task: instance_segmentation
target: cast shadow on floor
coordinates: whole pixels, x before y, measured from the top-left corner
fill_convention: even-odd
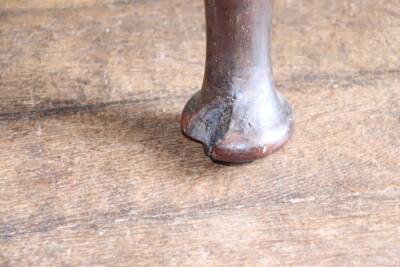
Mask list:
[[[164,112],[147,108],[132,107],[126,106],[127,107],[107,109],[99,113],[95,121],[104,125],[104,129],[110,132],[106,135],[115,136],[115,142],[120,142],[120,145],[131,146],[135,148],[140,148],[144,158],[149,159],[156,166],[169,165],[173,164],[177,172],[192,173],[194,169],[198,172],[217,170],[228,167],[226,166],[212,162],[205,154],[201,144],[185,137],[182,133],[180,127],[180,113],[176,112]]]

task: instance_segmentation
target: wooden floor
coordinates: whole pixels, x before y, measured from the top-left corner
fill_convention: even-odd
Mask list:
[[[296,133],[285,148],[267,159],[249,165],[230,167],[214,164],[204,156],[200,145],[184,138],[179,131],[179,116],[185,102],[201,85],[205,53],[203,0],[0,0],[0,266],[325,266],[400,266],[400,6],[398,0],[275,0],[273,58],[277,85],[293,105],[296,116]]]

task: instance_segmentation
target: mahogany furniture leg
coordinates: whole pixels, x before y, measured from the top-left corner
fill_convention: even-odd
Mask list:
[[[207,37],[206,65],[202,90],[193,96],[186,105],[183,111],[181,125],[183,133],[188,137],[202,143],[206,154],[216,162],[233,163],[244,163],[265,157],[283,146],[288,139],[292,130],[292,111],[285,98],[275,90],[272,74],[271,59],[270,54],[271,44],[272,7],[271,0],[205,0],[205,5]]]

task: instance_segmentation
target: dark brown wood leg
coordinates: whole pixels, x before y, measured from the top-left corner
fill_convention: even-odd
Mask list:
[[[292,130],[293,120],[291,108],[284,98],[275,90],[272,74],[270,51],[271,47],[271,37],[272,11],[271,0],[205,0],[207,36],[207,48],[205,74],[202,90],[193,96],[184,108],[181,125],[183,133],[187,136],[202,143],[206,154],[216,162],[237,163],[244,163],[265,157],[283,146],[288,139]]]

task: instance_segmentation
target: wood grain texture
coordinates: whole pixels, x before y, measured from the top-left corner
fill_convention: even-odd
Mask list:
[[[275,75],[279,87],[294,106],[296,117],[296,130],[289,145],[266,160],[239,167],[216,166],[204,156],[199,145],[185,139],[179,131],[179,116],[184,103],[201,85],[205,52],[204,18],[202,1],[173,0],[101,1],[50,1],[2,0],[0,4],[0,266],[341,266],[400,266],[400,7],[396,0],[332,1],[302,0],[295,1],[283,0],[275,1],[275,22],[273,49]]]

